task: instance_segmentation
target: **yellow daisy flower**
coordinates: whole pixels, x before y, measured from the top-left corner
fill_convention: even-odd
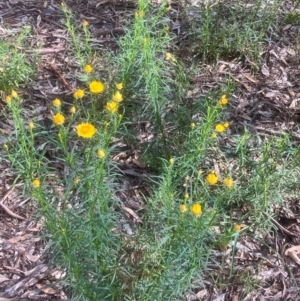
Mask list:
[[[76,108],[77,107],[73,106],[70,108],[70,112],[71,114],[75,114],[76,110]]]
[[[226,130],[229,126],[229,123],[227,122],[226,121],[223,125]]]
[[[114,102],[118,102],[118,103],[122,101],[123,99],[123,98],[122,94],[118,91],[113,95],[113,100]]]
[[[65,121],[65,117],[60,113],[58,113],[53,116],[53,120],[54,124],[58,125],[62,125]]]
[[[202,207],[201,205],[196,203],[197,204],[193,204],[191,208],[191,212],[196,216],[200,216],[202,213]]]
[[[40,187],[40,180],[39,179],[35,179],[35,181],[34,179],[31,185],[32,185],[32,187],[36,188]]]
[[[79,99],[83,98],[85,94],[84,90],[80,89],[79,89],[75,91],[73,95],[75,97],[73,98]]]
[[[11,93],[11,97],[13,98],[17,98],[18,96],[17,92],[14,90],[12,90]]]
[[[95,94],[99,94],[103,92],[105,87],[104,88],[104,84],[100,81],[97,81],[95,80],[91,82],[89,86],[90,90],[90,92]]]
[[[5,99],[8,104],[10,104],[11,103],[12,97],[10,96],[6,96]]]
[[[223,124],[217,124],[215,128],[216,131],[220,133],[225,131],[225,128]]]
[[[227,104],[228,103],[228,99],[227,99],[226,95],[222,95],[221,99],[218,101],[218,105],[221,106],[223,106]]]
[[[208,174],[206,178],[206,180],[210,185],[214,185],[218,182],[218,178],[214,172],[212,172]]]
[[[91,73],[93,71],[93,67],[92,66],[88,64],[88,66],[87,64],[84,68],[84,71],[87,73]]]
[[[170,158],[169,161],[169,162],[172,166],[174,163],[174,158]]]
[[[56,98],[55,98],[52,103],[53,103],[53,106],[58,108],[59,107],[61,106],[61,102],[60,99]]]
[[[191,123],[191,127],[194,128],[195,128],[195,123],[193,123],[195,122]]]
[[[184,195],[184,199],[188,199],[189,198],[189,194],[187,193]]]
[[[231,178],[225,178],[224,181],[223,180],[225,186],[229,187],[229,188],[233,186],[234,182]]]
[[[215,139],[216,137],[217,139],[217,134],[216,133],[212,133],[211,137]]]
[[[83,19],[82,25],[85,27],[89,25],[88,21],[84,20]]]
[[[236,231],[240,231],[242,227],[240,224],[235,224],[234,227],[235,232]]]
[[[116,83],[116,87],[118,90],[122,90],[123,88],[123,83],[122,82],[117,84]]]
[[[77,184],[80,182],[80,178],[78,177],[77,176],[74,180],[74,183]]]
[[[107,102],[106,107],[107,111],[111,113],[116,113],[118,110],[118,106],[119,106],[117,102],[113,101],[109,102]]]
[[[97,131],[95,127],[95,126],[90,123],[81,123],[76,127],[77,133],[78,136],[87,139],[92,138],[96,133]]]
[[[172,58],[172,54],[168,52],[167,52],[165,56],[165,60],[171,60]]]
[[[29,122],[28,126],[29,126],[30,129],[33,129],[35,127],[33,122]]]
[[[185,204],[181,204],[180,207],[180,211],[183,213],[187,211],[188,210],[186,205]]]
[[[105,153],[104,150],[100,149],[97,151],[97,156],[102,159],[103,158],[105,157]]]
[[[144,15],[144,11],[139,11],[135,12],[135,17],[143,17]]]

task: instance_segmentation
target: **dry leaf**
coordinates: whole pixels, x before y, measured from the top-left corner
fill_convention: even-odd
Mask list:
[[[42,291],[47,294],[55,294],[59,292],[58,290],[54,289],[54,288],[47,285],[40,284],[36,284],[36,287]]]
[[[9,280],[10,279],[2,275],[0,275],[0,283],[4,282]]]
[[[300,254],[300,245],[296,246],[290,248],[285,251],[284,255],[291,257],[296,263],[300,265],[300,258],[296,255]]]

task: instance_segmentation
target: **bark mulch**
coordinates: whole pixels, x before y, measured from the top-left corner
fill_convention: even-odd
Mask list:
[[[187,99],[191,99],[215,89],[229,77],[238,84],[239,90],[232,96],[228,116],[232,132],[240,132],[244,127],[261,136],[279,136],[289,132],[295,141],[300,140],[299,120],[300,116],[300,87],[299,48],[295,42],[300,32],[300,27],[287,24],[279,34],[269,41],[261,55],[262,65],[254,68],[252,62],[242,62],[236,59],[228,61],[219,61],[213,66],[208,65],[201,75],[192,77],[192,89],[188,92]],[[256,240],[250,236],[242,236],[236,247],[236,251],[233,277],[228,281],[233,249],[228,247],[225,251],[214,250],[214,258],[224,259],[225,265],[222,271],[217,266],[209,265],[204,282],[206,288],[194,290],[194,294],[186,295],[186,300],[204,300],[209,301],[236,300],[300,300],[300,258],[296,255],[300,253],[300,206],[298,202],[285,199],[286,209],[276,211],[276,216],[273,220],[275,230],[271,233],[264,233]],[[31,199],[22,198],[22,182],[12,188],[16,175],[11,171],[9,162],[4,159],[0,152],[0,256],[0,301],[13,300],[67,300],[71,297],[57,281],[63,276],[62,270],[52,268],[45,253],[47,245],[40,237],[43,233],[43,227],[34,218],[35,206]],[[68,100],[77,86],[76,79],[78,65],[72,55],[70,39],[64,25],[64,16],[60,8],[61,1],[19,0],[0,1],[0,36],[5,39],[17,32],[25,25],[30,25],[32,29],[31,34],[26,41],[29,46],[26,52],[39,54],[41,58],[39,62],[35,81],[20,92],[24,98],[32,100],[29,106],[35,114],[39,113],[41,121],[50,113],[50,102],[56,97]],[[77,1],[66,2],[74,14],[80,27],[83,20],[88,20],[92,38],[92,47],[101,53],[107,48],[116,51],[118,38],[124,34],[124,21],[134,15],[135,1]],[[145,167],[139,157],[139,153],[125,146],[125,151],[115,158],[123,167],[127,191],[118,195],[124,204],[123,209],[129,219],[137,221],[142,218],[137,211],[143,204],[140,189]],[[178,29],[182,25],[180,19],[176,19],[178,6],[174,4],[172,13],[174,32],[178,34],[179,48],[187,33]],[[0,120],[1,133],[8,134],[12,129],[9,120]],[[245,276],[255,280],[251,293],[246,291]],[[283,9],[289,9],[292,3],[287,0]],[[5,140],[0,134],[0,145],[4,144]],[[222,142],[229,145],[233,142],[228,139]],[[129,231],[133,231],[125,224]]]

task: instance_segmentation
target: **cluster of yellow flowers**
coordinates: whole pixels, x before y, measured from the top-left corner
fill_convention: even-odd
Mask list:
[[[165,60],[175,62],[177,62],[176,58],[170,53],[168,51],[165,56]]]
[[[123,101],[123,96],[120,91],[121,90],[123,89],[123,83],[119,83],[115,85],[118,91],[113,95],[112,100],[106,103],[106,107],[107,111],[111,113],[115,113],[117,112],[119,107],[119,103]]]
[[[115,85],[117,90],[111,99],[113,100],[106,103],[106,108],[108,112],[112,113],[116,113],[119,107],[119,103],[123,101],[123,96],[121,92],[120,92],[123,88],[123,83],[119,83]],[[87,122],[83,122],[76,127],[76,131],[78,136],[86,139],[90,139],[95,135],[97,131],[94,125]],[[91,93],[95,94],[99,94],[103,92],[105,88],[104,84],[100,81],[94,80],[89,84],[89,89]],[[53,120],[54,124],[58,125],[63,125],[65,122],[65,117],[60,111],[53,116]],[[77,89],[73,95],[75,99],[82,99],[85,95],[85,91],[81,89]],[[57,98],[52,101],[54,107],[60,109],[61,105],[61,101]],[[85,72],[88,73],[92,72],[93,68],[91,65],[87,65],[83,68]],[[70,114],[75,114],[76,110],[75,106],[70,107]],[[100,158],[105,156],[101,152],[97,154]]]
[[[198,217],[199,216],[202,214],[202,206],[198,203],[196,203],[192,205],[190,209],[193,214]],[[180,211],[183,213],[188,211],[187,205],[185,204],[181,204],[180,207]]]
[[[14,90],[12,90],[10,95],[7,95],[5,98],[6,102],[9,104],[10,104],[13,98],[18,98],[18,95],[16,91]]]
[[[229,126],[229,123],[227,122],[223,123],[220,123],[216,125],[215,130],[216,132],[221,133],[225,131]]]
[[[225,131],[229,126],[229,123],[227,122],[223,123],[218,123],[215,127],[215,132],[212,133],[211,137],[213,138],[217,138],[217,133],[221,133]],[[228,104],[228,99],[226,95],[222,95],[221,99],[218,101],[218,105],[222,107],[222,106],[226,106],[224,105]]]
[[[222,95],[221,99],[218,101],[218,105],[221,106],[226,106],[224,105],[228,104],[228,100],[226,95]]]
[[[212,172],[207,175],[206,180],[209,185],[216,185],[218,182],[218,178],[216,174],[214,173],[216,172]],[[228,177],[224,178],[223,182],[225,186],[229,188],[233,186],[234,182],[231,178],[226,178]]]

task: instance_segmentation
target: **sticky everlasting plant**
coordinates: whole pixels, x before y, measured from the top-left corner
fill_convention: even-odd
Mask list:
[[[214,254],[227,254],[248,228],[269,231],[271,227],[269,216],[285,196],[291,197],[292,192],[286,193],[285,181],[292,187],[297,187],[299,154],[287,137],[261,142],[245,130],[240,134],[226,109],[235,105],[232,101],[234,85],[231,80],[222,82],[219,89],[196,96],[187,102],[186,94],[192,90],[185,75],[189,72],[181,63],[181,57],[173,46],[169,17],[174,11],[169,0],[154,6],[151,1],[139,0],[128,29],[120,40],[118,54],[103,60],[105,50],[100,57],[89,44],[91,25],[84,19],[75,27],[71,11],[63,4],[62,9],[66,16],[66,23],[80,75],[76,79],[76,89],[71,93],[72,100],[51,99],[48,117],[52,124],[46,130],[38,115],[26,120],[24,111],[28,102],[14,86],[5,93],[5,110],[15,127],[3,148],[19,178],[25,181],[24,189],[32,196],[38,207],[40,220],[44,222],[44,232],[49,241],[49,258],[66,273],[63,282],[77,299],[94,301],[149,300],[180,301],[201,288],[205,277],[209,277],[207,264],[212,263],[222,270],[225,257],[221,259]],[[133,210],[123,203],[123,196],[127,197],[133,193],[142,209]],[[119,159],[120,148],[127,144],[126,160]],[[134,164],[136,172],[125,173],[128,164]],[[138,185],[127,184],[133,179]],[[232,266],[235,262],[233,251]]]

